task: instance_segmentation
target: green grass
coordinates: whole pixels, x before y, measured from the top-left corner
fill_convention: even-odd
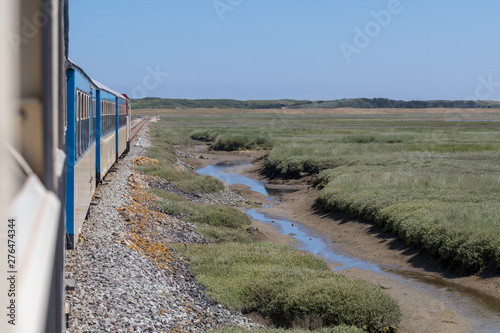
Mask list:
[[[213,243],[217,244],[226,243],[251,243],[255,242],[254,237],[243,229],[237,229],[225,227],[217,227],[209,225],[198,225],[196,229],[197,232]]]
[[[248,216],[233,208],[213,205],[201,205],[192,203],[177,195],[160,190],[153,189],[149,191],[158,196],[157,204],[163,211],[195,223],[198,231],[217,244],[208,246],[192,245],[186,248],[177,246],[191,261],[191,267],[198,280],[205,286],[213,299],[236,311],[257,311],[264,315],[270,315],[278,326],[316,329],[339,325],[349,325],[366,328],[371,331],[393,330],[398,325],[401,315],[399,306],[377,286],[336,274],[329,269],[324,261],[313,255],[293,248],[289,246],[254,243],[253,238],[244,229],[249,223]],[[158,164],[142,166],[141,170],[168,179],[181,188],[184,181],[192,176],[175,169],[165,160],[172,157],[169,150],[151,150],[160,161]],[[189,133],[194,133],[186,128],[177,128],[167,132],[164,127],[156,126],[153,133],[165,133],[166,137],[156,136],[153,141],[167,147],[175,142],[190,141]],[[323,329],[317,332],[359,332],[358,328],[341,326],[337,328]]]
[[[272,316],[278,325],[289,327],[320,328],[326,326],[346,324],[369,328],[374,331],[389,327],[396,327],[400,319],[399,306],[376,286],[341,276],[330,271],[325,262],[312,254],[297,250],[289,246],[269,244],[254,244],[252,236],[243,229],[250,224],[248,216],[231,207],[196,204],[188,201],[182,197],[159,189],[151,189],[150,192],[158,197],[157,204],[164,212],[177,216],[197,224],[197,231],[218,245],[203,246],[191,245],[187,248],[176,247],[190,259],[193,272],[201,283],[206,286],[213,299],[236,311],[258,311],[262,314]],[[354,328],[344,328],[330,332],[357,332]]]
[[[148,157],[158,159],[160,163],[154,164],[147,164],[136,168],[142,172],[161,177],[170,181],[181,190],[186,193],[195,194],[218,192],[224,190],[224,184],[220,181],[213,177],[199,175],[192,171],[185,171],[177,168],[173,165],[177,160],[175,149],[173,145],[178,144],[186,144],[191,142],[187,136],[183,135],[183,131],[170,130],[160,126],[152,126],[151,134],[152,144],[147,153]]]
[[[439,121],[440,115],[427,115],[427,121],[406,120],[406,116],[371,116],[347,115],[343,116],[254,114],[203,115],[174,114],[164,117],[165,122],[155,125],[157,133],[163,132],[165,144],[191,144],[194,139],[214,142],[219,138],[243,138],[230,149],[242,149],[246,143],[264,136],[272,148],[266,167],[269,173],[282,177],[313,175],[321,191],[319,200],[325,209],[343,212],[353,217],[360,217],[391,230],[409,245],[416,245],[465,272],[475,272],[485,267],[500,269],[500,163],[500,122],[463,123]],[[198,222],[198,228],[220,243],[212,246],[191,246],[187,249],[179,248],[191,260],[194,273],[215,300],[236,311],[256,311],[274,318],[274,322],[286,327],[317,328],[344,324],[376,330],[397,326],[401,317],[397,304],[375,286],[340,276],[328,270],[323,262],[315,257],[285,246],[247,242],[240,238],[244,227],[226,226],[222,227]],[[172,199],[167,208],[190,218],[197,214],[196,209],[176,203]],[[169,156],[168,149],[156,153]],[[237,329],[225,329],[232,333],[242,331]]]
[[[485,267],[500,269],[500,202],[498,194],[500,185],[500,122],[464,122],[440,121],[442,115],[423,115],[426,121],[409,120],[407,115],[326,115],[314,114],[298,115],[271,113],[267,114],[252,114],[242,110],[241,114],[218,114],[207,117],[200,115],[168,115],[162,129],[176,133],[178,140],[190,141],[189,134],[198,131],[212,141],[224,138],[245,138],[236,144],[228,143],[220,147],[245,147],[245,143],[263,137],[273,146],[265,167],[268,174],[280,177],[318,176],[317,185],[323,188],[320,201],[325,209],[341,211],[353,217],[361,217],[391,230],[410,245],[416,245],[436,256],[438,260],[451,264],[465,272],[476,272]]]
[[[218,135],[212,145],[212,149],[217,150],[233,151],[236,150],[255,150],[268,149],[272,148],[273,144],[271,140],[267,136],[263,135],[241,135],[233,134],[231,135]]]
[[[217,134],[215,131],[207,130],[196,130],[192,132],[191,132],[189,136],[191,139],[200,141],[209,142],[216,140]]]
[[[320,174],[318,179],[320,183],[327,184],[320,194],[319,200],[325,209],[344,212],[354,217],[360,217],[373,222],[395,233],[409,245],[417,245],[444,261],[448,262],[465,272],[474,272],[488,265],[500,265],[498,254],[500,250],[500,192],[498,192],[498,176],[490,174],[465,173],[460,176],[447,170],[441,169],[395,168],[391,166],[368,167],[342,167],[332,170],[327,170]]]
[[[286,177],[318,174],[317,184],[324,188],[320,195],[319,201],[326,210],[345,212],[352,217],[361,217],[391,230],[410,245],[420,246],[440,260],[451,264],[465,273],[473,273],[487,266],[496,269],[500,268],[499,254],[500,236],[500,189],[499,164],[500,156],[498,143],[480,144],[383,144],[365,143],[349,144],[343,143],[324,145],[312,142],[304,143],[291,142],[277,147],[272,151],[266,165],[268,172]]]
[[[214,243],[234,242],[243,243],[248,243],[253,242],[253,238],[249,233],[245,231],[245,228],[250,225],[250,220],[247,215],[232,207],[218,205],[200,204],[191,202],[178,195],[158,189],[152,189],[149,191],[159,197],[157,203],[164,212],[196,224],[198,232]]]
[[[254,244],[235,244],[227,243],[213,246],[190,246],[184,253],[190,260],[192,269],[198,281],[204,285],[212,298],[232,310],[246,312],[257,311],[274,319],[277,323],[286,327],[302,326],[313,329],[330,326],[343,325],[351,325],[377,331],[390,327],[396,327],[399,323],[401,315],[398,305],[377,286],[342,276],[331,271],[323,260],[310,253],[297,250],[290,246],[266,243]]]
[[[160,160],[160,162],[156,164],[146,164],[137,168],[137,170],[153,175],[161,177],[170,181],[181,190],[186,193],[194,194],[219,192],[224,190],[224,184],[220,181],[213,177],[199,175],[191,171],[185,171],[178,169],[168,162]]]

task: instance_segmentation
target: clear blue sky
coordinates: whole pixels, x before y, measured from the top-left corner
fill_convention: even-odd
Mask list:
[[[136,97],[266,99],[285,98],[319,100],[359,97],[383,97],[406,100],[419,99],[483,99],[500,100],[500,1],[414,0],[197,0],[70,0],[70,57],[93,77],[111,88]]]

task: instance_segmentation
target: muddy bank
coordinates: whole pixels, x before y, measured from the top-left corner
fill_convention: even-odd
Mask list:
[[[273,207],[268,210],[273,214],[297,221],[319,233],[340,251],[364,260],[399,270],[424,274],[431,279],[435,277],[457,286],[462,287],[472,293],[478,291],[490,296],[482,300],[495,302],[495,298],[500,294],[500,277],[483,278],[478,276],[459,277],[447,272],[428,256],[420,254],[417,249],[409,248],[393,236],[359,220],[346,219],[343,215],[325,214],[316,203],[319,191],[299,181],[274,184],[275,189],[286,188],[295,192],[283,192],[279,202],[273,202]],[[340,271],[341,274],[362,279],[377,284],[400,303],[404,317],[401,327],[402,332],[469,332],[473,331],[468,320],[449,307],[437,297],[411,288],[384,275],[366,270],[353,268]],[[248,161],[264,156],[266,152],[208,152],[206,146],[186,147],[185,152],[194,157],[183,159],[196,168],[228,161],[244,163],[236,168],[232,168],[232,172],[249,175],[251,178],[269,181],[259,174],[262,164],[243,164]],[[256,225],[268,241],[294,244],[298,241],[292,237],[285,236],[268,224],[260,222]],[[232,185],[233,190],[241,194],[255,205],[268,205],[269,202],[264,195],[257,193],[242,185]]]

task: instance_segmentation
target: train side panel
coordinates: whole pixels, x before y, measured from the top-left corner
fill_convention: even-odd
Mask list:
[[[94,117],[94,99],[95,91],[91,81],[79,68],[74,67],[67,70],[67,100],[68,104],[67,109],[68,114],[67,131],[67,151],[68,155],[67,162],[66,213],[67,217],[66,226],[69,237],[68,248],[73,249],[78,239],[84,222],[95,190],[96,163],[95,158],[96,151]]]
[[[117,115],[116,96],[104,90],[99,90],[98,99],[97,103],[100,105],[100,117],[98,121],[99,123],[100,131],[98,130],[99,147],[98,152],[97,175],[99,181],[102,180],[112,166],[115,162],[117,157],[116,128],[116,119]]]
[[[127,132],[126,125],[118,130],[118,144],[119,152],[121,152],[120,155],[126,152],[127,146],[127,140],[126,136]]]
[[[75,193],[74,202],[75,217],[74,224],[74,241],[78,242],[80,233],[93,197],[95,190],[95,186],[96,182],[94,181],[95,173],[95,142],[81,158],[75,166],[75,184],[74,189]]]
[[[100,158],[101,156],[100,171],[101,169],[100,176],[100,180],[102,180],[116,160],[116,155],[115,138],[116,136],[114,131],[101,138],[100,143],[101,141],[101,151]]]
[[[129,98],[126,94],[121,94],[125,97],[126,101],[126,146],[127,144],[126,152],[127,154],[130,150],[131,132],[131,107],[130,103]]]

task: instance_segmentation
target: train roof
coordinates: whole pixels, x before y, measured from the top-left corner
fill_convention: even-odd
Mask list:
[[[102,84],[98,81],[93,79],[93,83],[95,84],[98,89],[107,91],[112,94],[122,99],[127,99],[123,95],[113,90]]]
[[[106,91],[114,95],[119,98],[123,99],[127,99],[125,96],[109,88],[98,81],[94,79],[91,78],[83,69],[70,59],[68,57],[67,61],[68,63],[68,67],[76,68],[77,69],[85,76],[95,85],[97,89]]]

